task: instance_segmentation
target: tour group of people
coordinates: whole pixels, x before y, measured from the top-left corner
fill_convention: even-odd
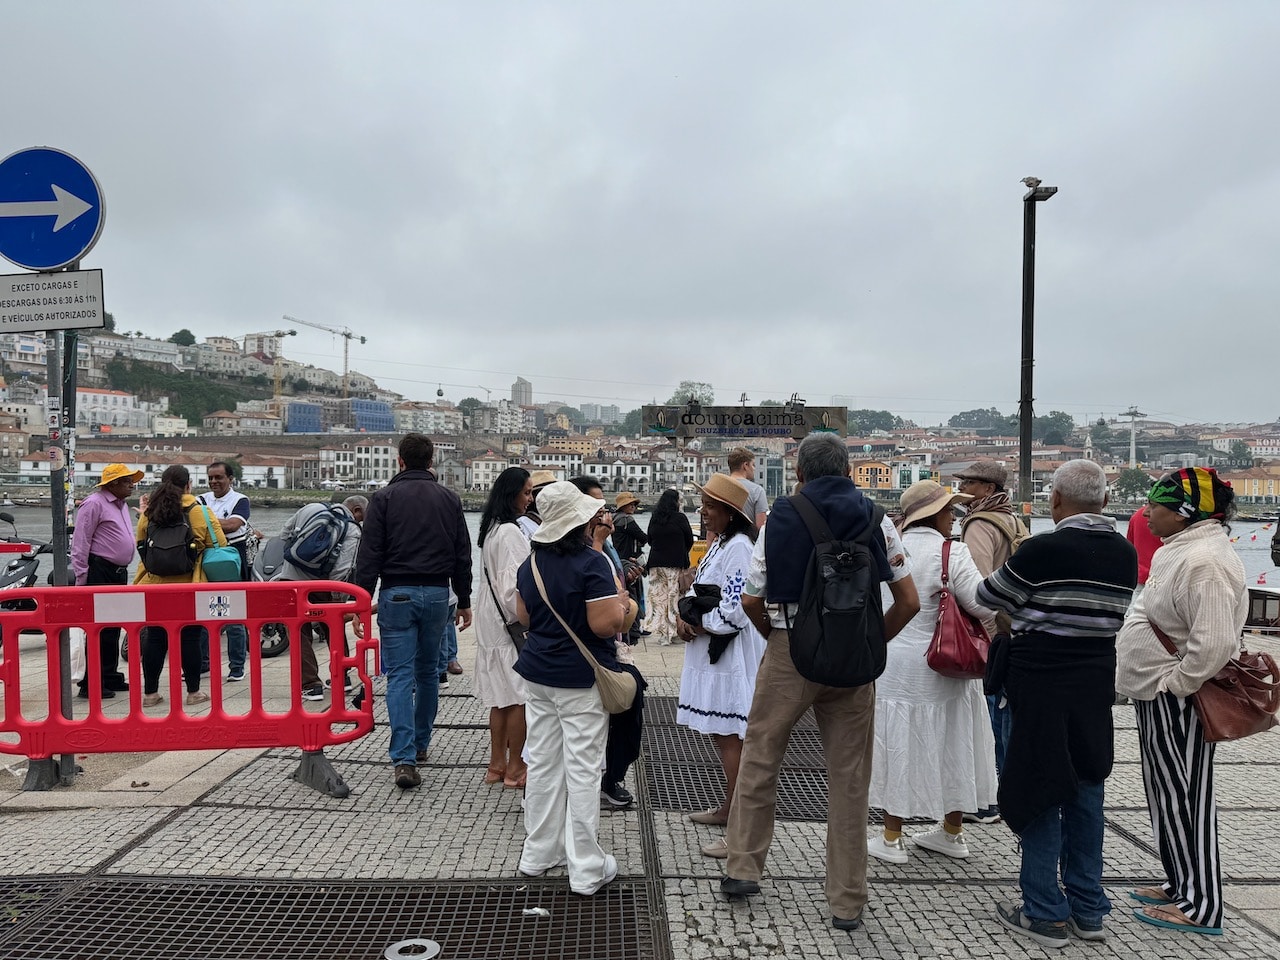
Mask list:
[[[395,784],[417,788],[430,745],[452,628],[476,627],[475,695],[489,710],[490,752],[482,783],[524,791],[525,838],[518,871],[532,877],[564,864],[572,891],[590,896],[617,877],[618,863],[598,842],[599,810],[632,802],[624,780],[640,751],[645,683],[631,653],[641,635],[685,647],[676,721],[710,737],[725,777],[722,803],[688,815],[697,824],[723,828],[701,851],[726,863],[720,889],[729,897],[757,896],[773,834],[779,773],[792,728],[811,707],[820,730],[829,783],[825,894],[835,928],[856,930],[868,900],[867,857],[900,866],[915,856],[973,857],[965,824],[1003,822],[1019,837],[1021,901],[996,904],[994,917],[1007,928],[1049,947],[1105,938],[1112,905],[1101,887],[1104,789],[1113,761],[1112,709],[1118,695],[1134,704],[1145,787],[1164,877],[1130,893],[1138,922],[1210,936],[1222,931],[1223,905],[1212,775],[1214,744],[1206,742],[1190,696],[1235,653],[1248,606],[1243,567],[1228,539],[1234,494],[1211,469],[1185,467],[1158,480],[1124,538],[1106,515],[1107,477],[1093,460],[1069,460],[1054,473],[1049,502],[1053,529],[1034,537],[1013,509],[1002,464],[978,460],[956,476],[956,492],[925,479],[904,490],[897,513],[885,517],[851,480],[847,447],[833,434],[810,434],[798,447],[795,493],[768,506],[748,449],[729,452],[730,473],[713,475],[698,491],[705,554],[692,564],[693,533],[677,489],[662,492],[646,530],[633,520],[638,498],[623,491],[609,505],[598,480],[509,467],[493,483],[478,530],[481,569],[473,579],[471,544],[459,497],[435,479],[430,438],[410,433],[399,442],[399,472],[384,488],[343,505],[358,522],[334,574],[375,592]],[[795,499],[815,508],[836,538],[868,543],[887,651],[884,671],[874,682],[844,688],[801,676],[788,645],[815,541]],[[126,503],[140,474],[114,463],[81,509],[72,551],[77,583],[119,583],[149,528],[185,510],[201,547],[234,542],[249,513],[222,483],[225,463],[210,466],[212,512],[197,509],[186,467],[169,467],[134,527]],[[944,582],[953,601],[983,624],[1001,668],[995,680],[953,679],[932,671],[927,662]],[[596,681],[596,669],[629,672],[638,692],[628,710],[606,712]],[[154,632],[143,638],[144,703],[155,703],[168,640]],[[188,703],[200,703],[201,626],[179,638]],[[101,630],[101,696],[127,688],[115,655],[119,638]],[[243,648],[228,634],[229,681],[243,677]],[[142,562],[134,583],[175,582]],[[883,812],[883,828],[865,831],[871,807]],[[908,835],[908,820],[931,824]]]

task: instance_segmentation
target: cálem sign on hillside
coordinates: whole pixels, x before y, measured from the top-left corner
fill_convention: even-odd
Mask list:
[[[847,436],[847,408],[826,406],[811,407],[786,405],[719,407],[708,406],[646,405],[642,407],[642,431],[645,435],[678,438],[713,437],[787,437],[799,439],[812,432],[829,432],[842,437]]]

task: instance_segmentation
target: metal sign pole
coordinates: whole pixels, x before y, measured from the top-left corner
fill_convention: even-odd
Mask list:
[[[51,533],[50,540],[54,565],[53,584],[61,585],[65,583],[67,565],[68,543],[66,521],[66,497],[64,484],[65,454],[63,443],[63,398],[52,393],[62,389],[62,369],[60,353],[62,341],[59,331],[51,331],[46,341],[47,379],[46,419],[48,432],[47,454],[50,466]],[[62,717],[72,719],[72,685],[70,657],[70,630],[63,628],[59,633],[59,658],[61,666],[60,706]],[[75,774],[75,754],[65,754],[60,757],[58,774],[61,784],[67,785],[73,782]]]

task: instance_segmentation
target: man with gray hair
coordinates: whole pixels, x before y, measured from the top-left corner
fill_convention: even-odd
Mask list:
[[[812,705],[821,734],[829,783],[826,893],[834,927],[845,931],[859,928],[866,900],[868,790],[874,741],[874,682],[852,687],[830,686],[803,678],[791,656],[789,633],[815,543],[793,500],[802,496],[823,517],[835,540],[864,539],[871,555],[873,578],[888,585],[894,601],[884,615],[884,640],[891,640],[919,610],[919,600],[907,566],[890,562],[904,552],[891,523],[867,533],[881,515],[851,481],[847,447],[834,434],[820,433],[807,436],[799,447],[796,469],[799,482],[795,498],[778,498],[756,542],[742,599],[743,610],[768,642],[758,673],[727,828],[728,863],[720,889],[730,897],[757,894],[773,832],[779,772],[793,726]],[[878,588],[872,583],[873,603],[881,604]]]
[[[977,588],[978,603],[1010,614],[1012,634],[1003,667],[1003,686],[1013,718],[998,794],[1001,815],[1020,840],[1022,904],[999,903],[996,916],[1006,927],[1048,947],[1063,947],[1072,935],[1089,940],[1105,939],[1103,920],[1111,907],[1101,885],[1104,782],[1112,769],[1115,641],[1137,582],[1137,552],[1101,512],[1107,501],[1107,481],[1101,468],[1090,460],[1073,460],[1062,465],[1053,476],[1050,501],[1054,530],[1031,538]],[[992,670],[998,672],[1002,658],[993,650]]]

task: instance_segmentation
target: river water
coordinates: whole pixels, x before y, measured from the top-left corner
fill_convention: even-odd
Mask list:
[[[1271,523],[1238,521],[1232,524],[1231,536],[1236,539],[1234,546],[1242,560],[1246,574],[1246,583],[1251,586],[1258,584],[1261,576],[1272,585],[1280,587],[1280,573],[1270,561],[1270,540],[1275,526]],[[44,541],[50,538],[52,526],[48,507],[19,507],[6,508],[14,516],[18,535]],[[260,508],[252,510],[253,525],[268,536],[278,535],[294,511],[290,508]],[[479,513],[465,513],[473,547],[473,564],[479,569],[479,549],[474,546],[481,517]],[[1033,534],[1050,530],[1053,523],[1047,518],[1033,518],[1031,527]],[[635,518],[642,527],[647,528],[649,514],[640,512]],[[698,515],[690,513],[689,517],[696,534],[698,528]],[[1127,521],[1117,521],[1117,527],[1123,533],[1127,528]],[[10,534],[7,524],[0,523],[0,534]],[[50,569],[47,558],[43,561],[45,570]]]

